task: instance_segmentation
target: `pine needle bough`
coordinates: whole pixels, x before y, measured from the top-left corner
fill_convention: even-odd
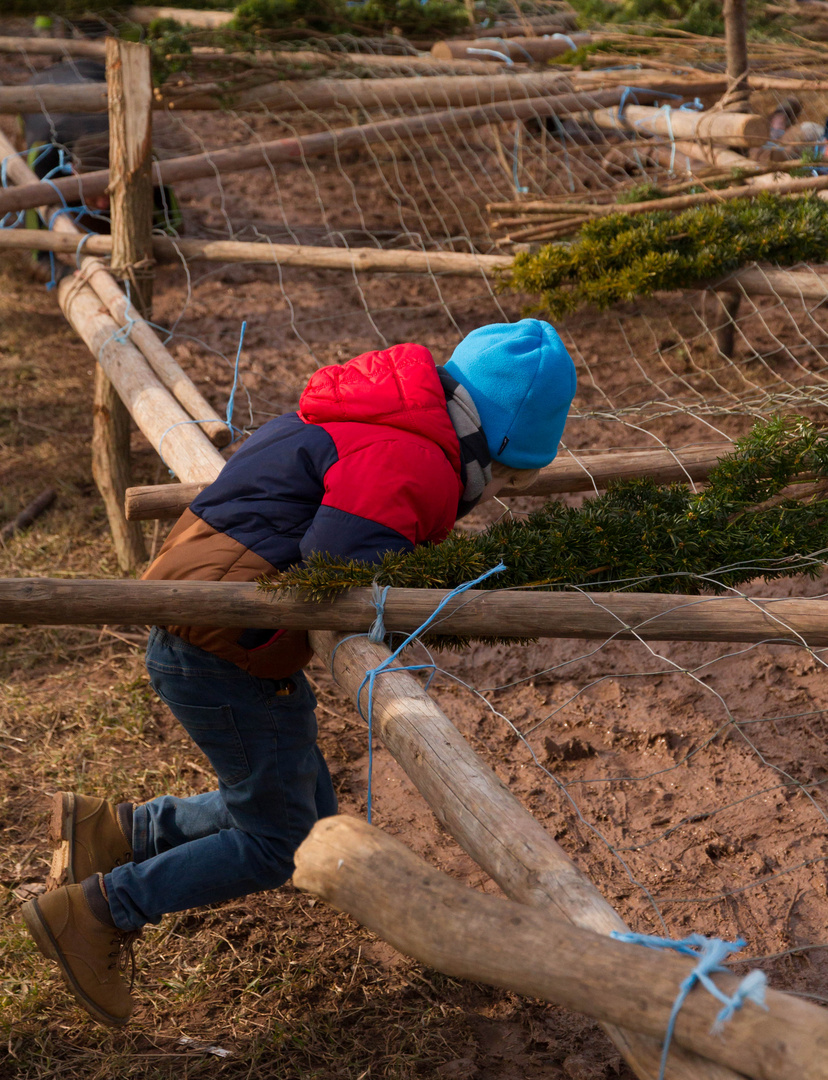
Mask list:
[[[815,577],[822,571],[828,523],[828,434],[802,417],[779,417],[757,425],[712,472],[706,489],[695,494],[683,485],[660,486],[646,479],[621,482],[577,508],[553,501],[522,520],[502,520],[478,534],[455,531],[440,545],[424,545],[408,553],[388,553],[377,563],[344,560],[316,553],[302,566],[293,567],[262,582],[263,589],[300,591],[311,600],[325,600],[352,587],[381,586],[452,589],[504,561],[508,569],[484,582],[480,588],[597,589],[612,587],[652,592],[685,593],[720,592],[752,580],[805,575]],[[818,491],[805,501],[788,495],[789,486],[805,480]],[[813,483],[814,478],[827,478],[823,489]]]
[[[691,208],[674,215],[660,210],[633,216],[620,212],[585,223],[574,242],[545,244],[537,253],[517,253],[506,284],[511,289],[539,297],[534,309],[557,319],[589,303],[603,310],[617,303],[651,295],[660,290],[675,290],[718,279],[747,264],[758,261],[787,267],[805,262],[824,262],[828,229],[828,204],[814,195],[791,198],[765,193],[754,199],[739,199]]]

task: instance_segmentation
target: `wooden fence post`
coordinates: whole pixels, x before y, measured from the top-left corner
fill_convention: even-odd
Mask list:
[[[747,21],[747,0],[724,0],[723,7],[726,49],[726,70],[728,81],[728,88],[722,100],[722,108],[735,112],[750,112],[749,102],[750,92],[748,80]]]
[[[130,296],[141,317],[150,318],[153,275],[152,246],[152,180],[151,176],[152,106],[151,62],[149,47],[109,37],[106,42],[106,53],[110,138],[110,195],[113,273],[128,283]],[[95,373],[92,461],[93,476],[105,503],[119,566],[125,572],[134,570],[148,558],[140,525],[126,520],[123,507],[126,488],[130,485],[130,414],[99,364]]]

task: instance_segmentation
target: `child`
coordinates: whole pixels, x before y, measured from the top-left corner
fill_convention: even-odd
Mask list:
[[[306,559],[313,551],[374,562],[386,552],[444,540],[457,519],[515,478],[525,480],[554,459],[575,388],[575,368],[557,333],[545,322],[529,320],[486,326],[471,332],[441,369],[425,347],[406,343],[315,372],[301,397],[299,410],[268,422],[252,436],[179,520],[144,578],[248,581]],[[119,953],[147,923],[157,923],[163,914],[278,887],[291,877],[294,852],[318,818],[336,813],[337,803],[326,764],[316,744],[315,700],[302,670],[312,656],[305,631],[206,628],[178,625],[151,629],[146,664],[155,690],[206,755],[218,776],[218,790],[188,798],[161,796],[139,806],[59,792],[54,796],[51,837],[56,848],[50,892],[23,905],[23,917],[41,952],[55,961],[79,1002],[97,1019],[112,1026],[126,1023],[134,1003],[118,968]]]

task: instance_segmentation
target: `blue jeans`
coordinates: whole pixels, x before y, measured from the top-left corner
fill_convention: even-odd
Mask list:
[[[293,874],[293,854],[318,819],[336,813],[337,805],[328,769],[317,745],[316,700],[302,671],[281,682],[254,677],[239,667],[156,627],[151,632],[147,648],[147,667],[153,687],[209,760],[218,777],[218,790],[186,798],[162,796],[135,808],[133,823],[134,862],[115,868],[104,880],[115,924],[124,931],[159,922],[161,915],[281,886]]]

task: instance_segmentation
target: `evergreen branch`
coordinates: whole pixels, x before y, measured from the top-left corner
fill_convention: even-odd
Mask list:
[[[662,290],[674,290],[721,278],[748,263],[763,262],[783,266],[825,261],[824,237],[828,232],[828,203],[816,197],[786,198],[764,193],[757,198],[691,208],[676,215],[660,210],[632,217],[620,212],[586,223],[573,244],[547,244],[536,253],[517,253],[506,286],[538,297],[537,309],[558,318],[587,303],[603,308]]]

